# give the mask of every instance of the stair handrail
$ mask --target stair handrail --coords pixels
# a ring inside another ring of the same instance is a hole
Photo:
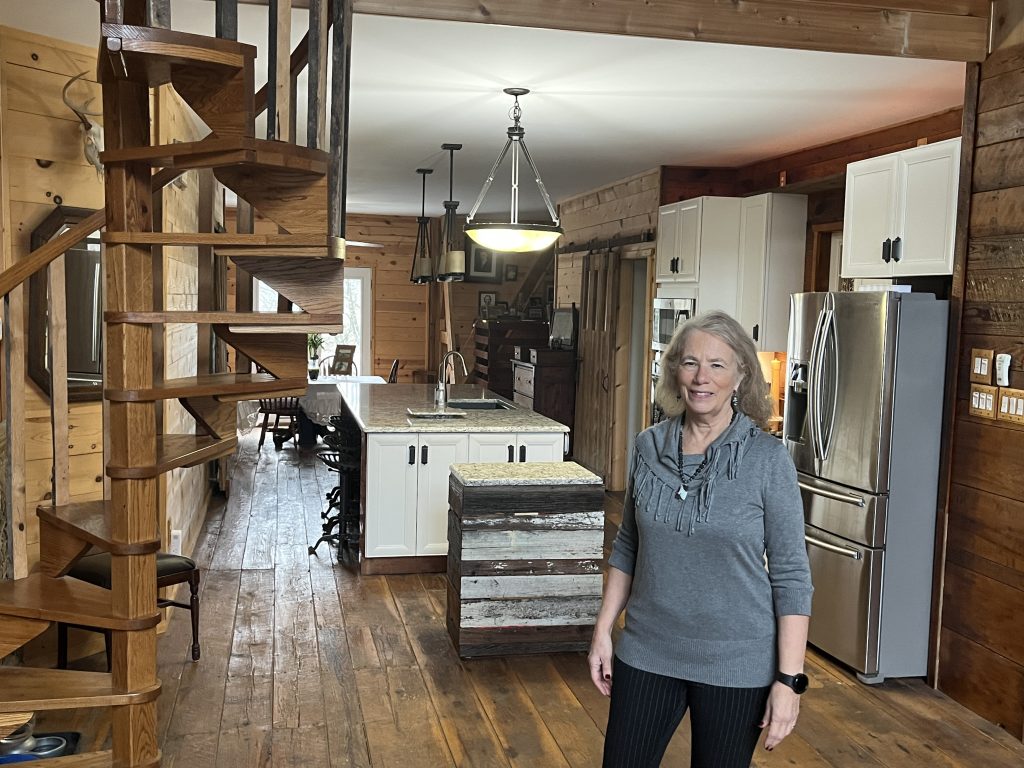
[[[107,216],[105,207],[100,209],[34,251],[7,269],[0,273],[0,298],[5,297],[15,288],[49,265],[54,260],[90,234],[106,225]],[[184,172],[180,169],[166,168],[154,174],[152,186],[154,193],[159,193],[168,184]]]

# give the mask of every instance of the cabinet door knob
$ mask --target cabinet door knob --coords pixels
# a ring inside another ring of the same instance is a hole
[[[887,238],[882,244],[882,260],[886,263],[890,263],[891,259],[892,243],[891,239]]]
[[[899,262],[902,257],[901,249],[902,251],[902,242],[900,237],[898,237],[893,240],[892,249],[892,260],[895,262]]]
[[[514,463],[514,446],[510,444],[507,446],[508,450],[508,463]]]
[[[428,461],[428,446],[425,445],[421,447],[421,464],[426,465]]]
[[[409,452],[408,465],[415,465],[415,446],[411,445],[409,447]]]
[[[520,459],[519,457],[520,462],[526,462],[526,446],[521,444],[519,454],[520,452]]]

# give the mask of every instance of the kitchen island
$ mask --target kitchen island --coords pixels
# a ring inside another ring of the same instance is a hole
[[[346,383],[337,385],[345,408],[361,431],[362,461],[360,477],[362,573],[444,572],[446,566],[449,474],[452,463],[513,463],[562,461],[570,428],[524,408],[477,385],[449,385],[449,407],[442,418],[436,414],[433,385],[405,384],[382,385]],[[410,410],[427,416],[410,416]]]

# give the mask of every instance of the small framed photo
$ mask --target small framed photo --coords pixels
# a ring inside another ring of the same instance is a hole
[[[507,282],[516,281],[518,274],[518,266],[515,264],[506,264],[504,268],[504,280]]]
[[[497,252],[483,248],[467,237],[467,265],[466,282],[478,282],[501,283],[503,275],[500,256]]]
[[[497,303],[497,293],[492,291],[480,291],[478,295],[478,308],[480,316],[486,318],[495,312],[495,307]]]
[[[509,306],[507,302],[496,302],[494,306],[494,310],[498,317],[502,316],[507,315],[509,310]]]

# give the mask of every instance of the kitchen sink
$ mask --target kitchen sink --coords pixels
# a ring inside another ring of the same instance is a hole
[[[479,398],[467,398],[465,399],[449,399],[447,403],[449,407],[459,409],[484,410],[506,410],[513,409],[514,405],[497,399]]]

